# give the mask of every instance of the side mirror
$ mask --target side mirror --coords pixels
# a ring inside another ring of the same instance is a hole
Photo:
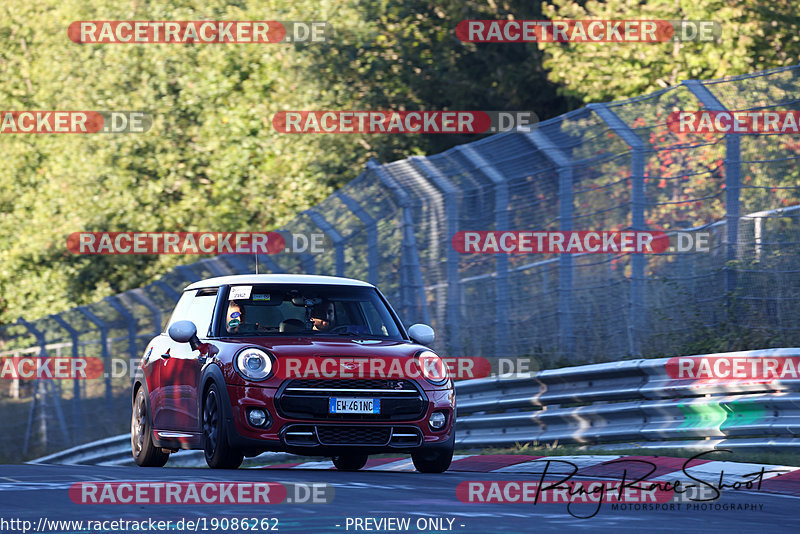
[[[176,321],[169,329],[168,333],[171,339],[177,342],[182,343],[189,342],[192,350],[196,350],[200,343],[197,337],[197,328],[193,322],[186,320]]]
[[[425,346],[432,344],[435,338],[435,332],[431,327],[425,324],[414,324],[408,329],[408,333],[411,339],[417,343]]]

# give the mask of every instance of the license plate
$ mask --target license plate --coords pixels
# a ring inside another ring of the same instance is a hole
[[[329,413],[353,414],[380,414],[380,399],[376,398],[329,398]]]

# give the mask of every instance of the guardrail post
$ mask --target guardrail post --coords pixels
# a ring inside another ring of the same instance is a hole
[[[336,276],[344,277],[345,268],[344,239],[341,235],[320,213],[313,209],[309,209],[303,212],[307,214],[314,224],[332,239],[335,249],[335,268]]]
[[[645,194],[644,181],[647,144],[605,104],[589,104],[587,107],[595,112],[631,149],[631,213],[632,231],[645,231]],[[629,308],[629,352],[635,356],[641,356],[641,337],[646,323],[645,288],[644,282],[647,259],[645,255],[640,253],[633,253],[631,257],[631,284]]]
[[[445,321],[438,321],[445,324],[445,337],[450,354],[461,355],[460,327],[461,293],[459,273],[460,253],[454,249],[451,243],[453,236],[458,230],[458,188],[434,166],[423,157],[410,157],[411,164],[417,171],[421,171],[424,176],[423,180],[432,182],[436,188],[443,192],[444,216],[446,220],[446,237],[445,241],[446,253],[447,299],[445,310]]]
[[[105,396],[107,408],[109,412],[113,411],[112,389],[111,380],[111,365],[108,344],[108,326],[101,319],[85,306],[81,306],[75,309],[85,316],[99,329],[100,333],[101,356],[103,361],[104,369],[104,374]]]
[[[726,153],[724,161],[725,168],[726,206],[726,257],[728,262],[725,266],[725,288],[728,295],[727,303],[730,304],[730,296],[737,288],[737,274],[729,263],[737,259],[740,211],[740,176],[741,172],[740,153],[740,133],[726,133],[725,137],[726,145]],[[702,104],[707,109],[711,111],[729,111],[709,89],[699,80],[686,80],[682,82]]]
[[[83,418],[80,387],[81,383],[79,379],[73,379],[73,399],[72,406],[73,418],[75,422],[76,431],[76,435],[81,435],[83,427]],[[60,325],[63,329],[67,331],[70,336],[72,344],[72,348],[71,355],[74,360],[80,358],[79,349],[79,335],[77,330],[68,323],[58,314],[55,314],[50,316],[54,321]]]
[[[404,311],[404,319],[413,322],[421,321],[425,323],[430,323],[429,316],[414,230],[411,200],[409,196],[385,170],[373,159],[367,163],[367,169],[375,174],[383,184],[393,192],[401,208],[402,226],[401,263],[400,267],[401,277],[401,289]]]
[[[508,356],[509,342],[510,293],[508,259],[507,254],[495,254],[496,273],[495,286],[495,316],[494,320],[496,333],[495,340],[495,357],[501,357]],[[496,231],[509,230],[509,216],[508,207],[509,201],[508,184],[506,178],[475,150],[470,145],[466,144],[455,148],[479,170],[490,179],[494,186],[494,215]]]
[[[368,281],[375,286],[379,285],[378,267],[379,263],[379,254],[377,228],[377,224],[374,218],[369,215],[353,198],[340,191],[334,193],[350,210],[365,226],[366,233],[367,247]]]
[[[540,151],[557,166],[559,182],[558,190],[559,208],[559,229],[563,232],[571,231],[573,226],[573,171],[570,159],[547,138],[541,130],[538,129],[524,135]],[[559,298],[558,310],[560,346],[561,352],[571,359],[574,355],[574,339],[572,318],[573,300],[573,287],[574,265],[572,255],[562,253],[559,257],[559,282],[558,286]]]

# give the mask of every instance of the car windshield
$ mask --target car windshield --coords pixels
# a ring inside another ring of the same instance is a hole
[[[375,289],[366,287],[311,285],[286,286],[271,285],[241,285],[231,287],[223,306],[220,336],[284,335],[332,335],[402,339],[402,335],[392,315]]]

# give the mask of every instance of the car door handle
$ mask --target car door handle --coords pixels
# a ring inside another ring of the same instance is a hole
[[[167,349],[166,353],[162,354],[161,357],[163,359],[168,359],[171,357],[170,354],[170,349]]]

